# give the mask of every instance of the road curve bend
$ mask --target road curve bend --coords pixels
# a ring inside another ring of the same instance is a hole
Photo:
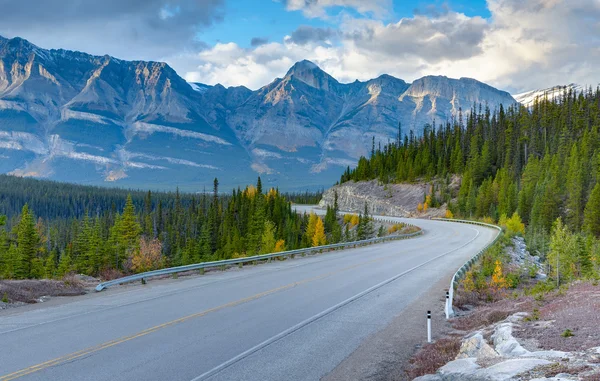
[[[51,305],[0,311],[0,381],[23,380],[317,380],[330,372],[347,357],[370,335],[379,331],[442,278],[450,276],[466,261],[494,238],[498,231],[484,227],[446,222],[396,218],[422,227],[424,234],[416,238],[231,270],[200,276],[150,282],[145,286],[137,285],[120,287]]]

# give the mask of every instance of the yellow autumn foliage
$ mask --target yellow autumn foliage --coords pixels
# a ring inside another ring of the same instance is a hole
[[[312,238],[312,247],[324,245],[326,244],[326,238],[324,228],[323,220],[319,217],[316,218],[318,218],[316,223],[315,228],[314,234]]]
[[[350,227],[356,226],[358,224],[359,220],[359,216],[355,214],[345,214],[344,217],[343,222],[344,220],[344,224],[350,224]]]
[[[474,291],[476,287],[475,284],[474,278],[474,274],[472,270],[470,270],[466,272],[465,277],[462,281],[462,284],[465,291],[470,292]]]
[[[281,239],[276,242],[274,252],[281,252],[286,250],[285,245],[285,240]]]
[[[257,193],[257,189],[254,185],[250,185],[248,186],[247,186],[243,193],[245,197],[250,198],[254,198]]]
[[[502,264],[498,259],[495,263],[495,267],[490,284],[490,286],[496,289],[503,289],[507,287],[507,283],[506,279],[503,274]]]
[[[274,188],[271,188],[267,194],[267,196],[266,194],[267,199],[274,198],[280,193]]]
[[[401,223],[400,223],[392,225],[388,229],[388,234],[391,234],[401,230],[405,227],[405,224]]]

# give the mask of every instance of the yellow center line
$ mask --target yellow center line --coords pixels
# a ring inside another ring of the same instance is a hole
[[[120,344],[142,337],[167,327],[187,321],[191,319],[202,317],[210,313],[216,312],[229,307],[232,307],[258,299],[274,293],[288,289],[314,281],[319,280],[353,269],[357,267],[387,259],[389,257],[383,257],[351,266],[342,269],[292,283],[272,289],[241,299],[177,319],[146,329],[135,334],[110,341],[56,358],[39,364],[28,367],[0,377],[0,381],[10,381],[50,367],[62,364],[102,350]]]

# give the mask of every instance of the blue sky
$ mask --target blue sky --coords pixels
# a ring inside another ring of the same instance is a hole
[[[357,18],[367,18],[352,8],[337,6],[327,9],[327,13],[333,19],[329,20],[307,17],[300,11],[286,11],[286,7],[283,2],[268,0],[257,2],[245,0],[232,0],[227,2],[224,21],[220,24],[216,24],[198,34],[199,39],[211,45],[221,42],[233,42],[244,47],[250,47],[250,42],[253,37],[266,38],[270,41],[281,41],[295,26],[306,25],[325,28],[338,26],[336,15],[347,14]],[[410,1],[394,0],[391,11],[383,20],[389,22],[393,22],[405,17],[413,17],[416,10],[426,11],[432,7],[439,10],[445,7],[461,12],[470,17],[479,16],[486,18],[491,17],[485,0],[451,1]]]
[[[600,1],[594,0],[290,0],[102,0],[51,0],[1,1],[0,35],[7,37],[23,37],[44,48],[62,48],[100,55],[108,54],[122,59],[165,61],[188,81],[235,86],[241,85],[257,89],[284,75],[295,62],[305,59],[311,60],[341,82],[370,79],[386,73],[410,82],[425,75],[443,75],[454,78],[470,77],[514,93],[572,83],[596,86],[599,80],[596,69],[600,66]]]

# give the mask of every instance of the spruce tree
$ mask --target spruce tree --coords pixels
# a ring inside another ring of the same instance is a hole
[[[584,216],[584,229],[591,234],[597,237],[600,237],[600,181],[594,187],[590,195],[587,203],[585,207]]]
[[[36,258],[38,249],[39,239],[35,226],[33,216],[27,204],[22,209],[20,222],[17,226],[17,246],[18,264],[16,268],[16,278],[23,279],[31,277],[31,268],[33,259]]]

